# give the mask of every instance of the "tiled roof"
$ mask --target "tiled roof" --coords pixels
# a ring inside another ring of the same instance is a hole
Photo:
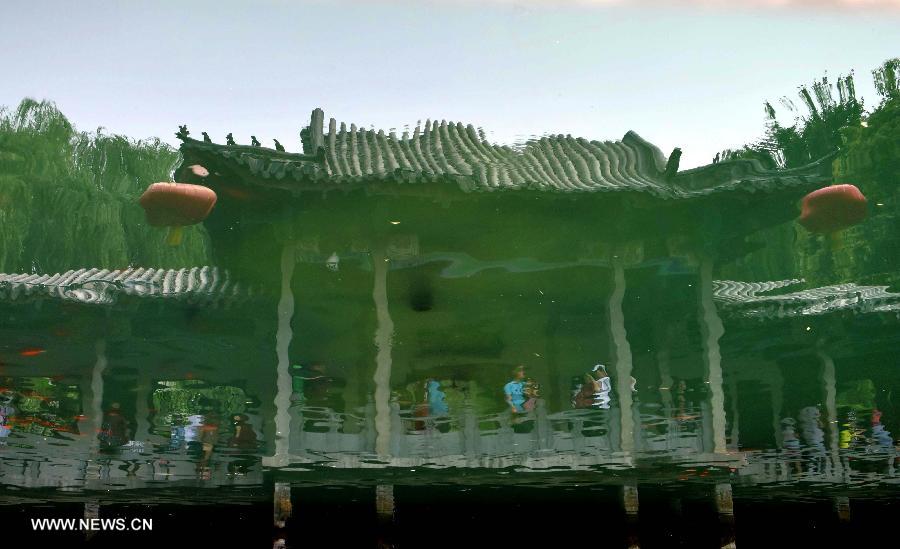
[[[122,296],[183,301],[208,305],[229,304],[249,297],[250,291],[230,280],[228,273],[213,267],[194,267],[196,268],[174,270],[134,268],[121,270],[89,269],[71,270],[61,274],[0,274],[0,300],[17,301],[52,299],[90,304],[108,305],[114,303]]]
[[[242,145],[222,145],[195,140],[181,134],[184,165],[199,163],[210,169],[220,162],[257,183],[286,189],[339,188],[379,182],[408,183],[438,181],[454,182],[465,192],[528,189],[566,193],[631,191],[662,198],[688,198],[720,192],[744,191],[748,192],[769,191],[793,187],[814,188],[831,181],[830,161],[826,158],[802,168],[790,170],[767,170],[754,160],[732,160],[677,173],[671,177],[666,176],[666,159],[660,150],[631,131],[619,141],[596,141],[564,135],[540,137],[518,147],[491,144],[471,125],[442,121],[431,121],[399,136],[394,132],[376,131],[330,120],[325,130],[322,111],[313,111],[311,126],[304,131],[306,155]]]
[[[891,312],[900,313],[900,294],[887,291],[888,286],[861,286],[851,283],[827,286],[785,293],[771,293],[771,292],[804,283],[799,278],[790,280],[765,282],[714,281],[714,298],[726,314],[759,318],[780,318],[818,315],[843,311],[856,313],[879,312]]]

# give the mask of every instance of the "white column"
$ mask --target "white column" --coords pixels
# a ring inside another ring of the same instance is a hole
[[[280,265],[282,277],[281,282],[280,297],[277,308],[277,327],[276,338],[277,376],[275,406],[275,451],[273,457],[263,459],[264,465],[277,467],[289,464],[289,447],[291,428],[290,408],[292,389],[292,384],[289,370],[290,366],[289,349],[293,334],[291,323],[294,315],[294,299],[291,283],[296,262],[295,257],[295,245],[291,240],[283,245]]]
[[[833,471],[835,475],[840,475],[842,468],[839,453],[839,428],[837,416],[836,393],[836,377],[834,361],[825,351],[823,342],[819,340],[816,351],[822,365],[822,381],[826,412],[828,439]]]
[[[632,365],[632,355],[627,337],[624,321],[623,304],[626,287],[624,267],[620,261],[613,260],[613,291],[609,299],[609,318],[613,349],[616,358],[613,365],[616,384],[616,394],[619,404],[620,446],[623,453],[628,457],[634,449],[634,437],[633,400],[631,387]]]
[[[388,259],[382,250],[372,251],[372,256],[374,275],[373,299],[376,307],[377,327],[374,340],[377,349],[376,360],[376,370],[373,378],[375,385],[375,421],[376,437],[375,446],[376,454],[380,457],[390,457],[391,428],[390,383],[392,364],[392,341],[394,330],[393,322],[389,313],[386,281],[388,268]]]
[[[101,478],[101,466],[95,459],[98,453],[100,441],[98,437],[103,421],[103,410],[102,406],[104,387],[103,375],[107,367],[108,363],[106,352],[106,340],[101,338],[96,341],[95,346],[96,361],[92,370],[90,383],[82,397],[85,419],[79,426],[79,431],[84,433],[84,443],[87,448],[87,457],[85,463],[85,483]]]
[[[713,452],[723,454],[726,450],[726,417],[724,405],[723,377],[721,363],[721,355],[719,340],[724,333],[724,328],[713,300],[712,276],[713,262],[711,258],[706,257],[701,260],[700,269],[700,321],[706,373],[706,381],[709,385],[713,435]]]
[[[98,436],[103,422],[103,410],[102,406],[104,387],[103,375],[108,364],[106,352],[106,341],[103,339],[98,339],[95,345],[96,360],[92,371],[92,375],[90,387],[91,393],[91,407],[89,413],[89,423],[90,427],[87,435],[91,437],[91,459],[99,448],[99,440]]]

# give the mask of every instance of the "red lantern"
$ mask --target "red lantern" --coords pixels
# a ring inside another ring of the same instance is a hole
[[[187,168],[192,174],[200,178],[204,178],[208,176],[210,172],[206,168],[201,165],[192,165]]]
[[[209,215],[217,199],[215,192],[210,188],[198,185],[178,183],[153,183],[143,194],[140,199],[140,205],[144,208],[148,223],[152,226],[160,226],[169,227],[168,243],[174,246],[180,244],[183,226],[196,224],[201,222]]]
[[[802,209],[799,223],[811,232],[818,233],[833,233],[859,223],[867,217],[867,203],[866,199],[856,186],[849,184],[841,184],[827,187],[814,191],[805,196],[802,202]]]

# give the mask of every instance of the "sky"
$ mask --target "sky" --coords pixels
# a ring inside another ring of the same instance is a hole
[[[859,92],[870,106],[877,103],[869,72],[890,57],[900,56],[900,0],[400,0],[262,1],[205,0],[148,2],[4,0],[0,5],[0,105],[15,106],[24,97],[53,100],[80,130],[104,129],[136,138],[156,136],[175,145],[178,124],[187,124],[195,137],[205,130],[219,143],[231,131],[239,143],[249,143],[251,133],[269,147],[276,137],[290,150],[299,150],[299,133],[314,107],[322,107],[327,118],[379,129],[405,129],[427,119],[459,121],[483,128],[491,141],[513,144],[532,136],[561,133],[598,140],[616,140],[632,129],[667,153],[677,146],[683,148],[682,168],[706,164],[722,149],[736,147],[762,136],[765,122],[763,102],[796,95],[798,86],[828,74],[831,79],[855,70]]]

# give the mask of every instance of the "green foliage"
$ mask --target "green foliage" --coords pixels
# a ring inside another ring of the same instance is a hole
[[[844,133],[845,147],[834,168],[836,179],[855,178],[873,182],[890,188],[882,189],[889,191],[896,186],[897,178],[900,173],[900,95],[885,102],[867,118],[866,124],[847,129]]]
[[[782,99],[781,104],[794,114],[794,124],[786,126],[779,122],[776,110],[770,102],[766,102],[767,130],[764,138],[756,144],[748,146],[746,153],[770,158],[772,164],[785,168],[799,167],[824,157],[838,149],[842,145],[841,129],[849,126],[854,127],[861,123],[864,112],[863,103],[856,96],[854,80],[852,74],[845,77],[839,77],[835,86],[825,77],[808,86],[801,86],[798,95],[806,111],[801,115],[795,103],[787,98]]]
[[[844,389],[839,392],[836,397],[837,406],[860,410],[869,410],[876,407],[875,400],[876,392],[874,383],[869,379],[860,379],[846,384]]]
[[[883,101],[895,100],[900,98],[900,58],[895,58],[887,61],[880,67],[872,72],[877,93],[881,96]]]
[[[117,269],[132,266],[173,268],[202,265],[210,262],[208,237],[202,226],[186,228],[183,244],[177,247],[166,246],[164,230],[147,226],[137,200],[146,187],[153,182],[168,180],[179,159],[178,152],[157,139],[133,140],[121,136],[77,131],[53,103],[26,99],[14,110],[0,109],[0,272],[55,272],[86,267]]]
[[[210,385],[197,379],[161,382],[165,387],[155,390],[152,397],[154,408],[158,410],[155,423],[159,425],[171,425],[186,424],[186,417],[192,415],[202,415],[213,413],[223,416],[228,416],[245,412],[248,399],[244,391],[238,387],[219,385]]]
[[[14,429],[19,432],[36,434],[48,437],[59,436],[61,432],[77,432],[77,422],[74,416],[81,412],[81,397],[78,387],[71,385],[62,385],[47,377],[20,377],[18,378],[0,378],[0,383],[10,388],[14,396],[12,406],[15,411]]]
[[[870,203],[870,216],[865,222],[845,230],[831,239],[810,233],[793,222],[768,229],[753,239],[768,243],[766,247],[725,270],[722,275],[727,277],[761,279],[804,278],[812,286],[851,281],[862,284],[884,284],[896,287],[900,281],[900,218],[896,213],[900,198],[900,94],[898,90],[900,59],[891,59],[872,72],[880,101],[870,113],[865,112],[861,101],[856,98],[852,76],[838,79],[836,89],[824,78],[807,87],[801,87],[800,97],[807,113],[797,118],[792,126],[779,125],[771,104],[766,103],[769,122],[765,139],[736,151],[725,151],[726,158],[758,158],[768,156],[773,165],[789,168],[805,164],[839,149],[832,165],[835,183],[851,183],[860,188]],[[761,266],[766,273],[755,272]]]
[[[867,198],[870,205],[870,216],[866,221],[845,231],[838,249],[828,250],[814,242],[815,237],[803,233],[798,242],[809,259],[807,269],[812,279],[831,280],[836,274],[840,279],[895,286],[900,282],[900,255],[896,254],[900,246],[900,217],[896,214],[900,201],[900,103],[897,81],[900,59],[891,59],[873,72],[876,87],[881,97],[879,105],[859,124],[841,129],[842,151],[832,166],[836,183],[854,183]],[[809,253],[818,248],[817,253]]]

